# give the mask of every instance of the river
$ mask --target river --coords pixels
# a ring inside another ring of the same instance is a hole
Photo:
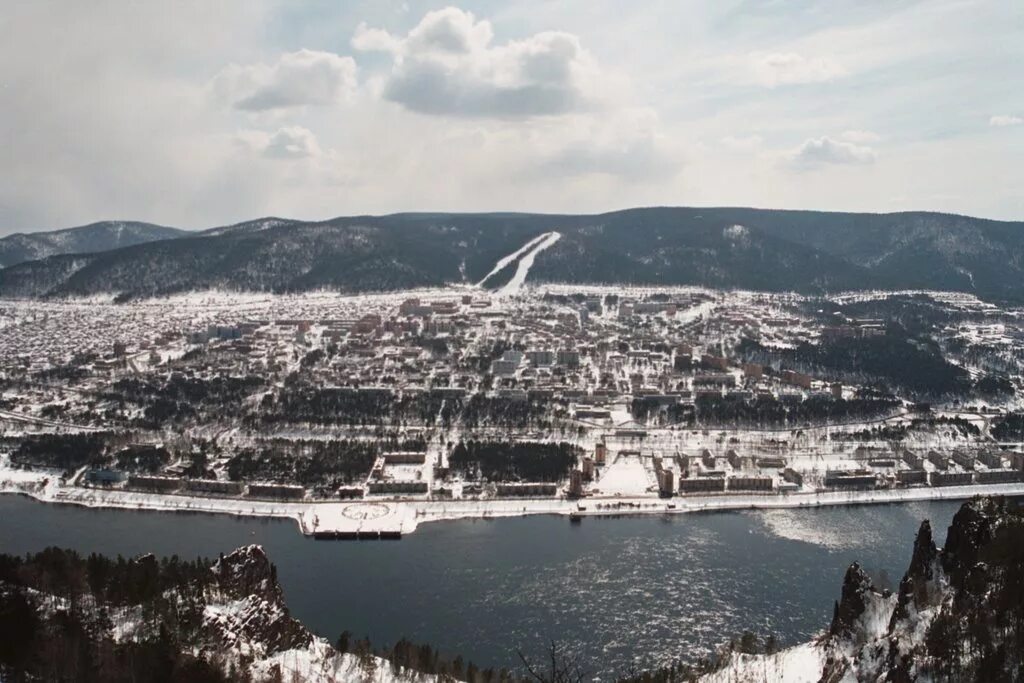
[[[90,509],[46,504],[10,495],[0,497],[0,552],[22,554],[53,545],[112,555],[154,554],[213,557],[250,542],[263,545],[274,563],[292,613],[311,629],[333,640],[344,629],[382,646],[404,636],[461,655],[483,667],[515,666],[517,648],[536,655],[551,637],[574,646],[594,672],[609,674],[647,667],[703,652],[745,629],[774,634],[785,646],[806,640],[827,624],[846,567],[854,559],[895,588],[909,561],[913,538],[921,519],[930,518],[940,543],[959,503],[943,502],[595,519],[572,525],[565,517],[546,516],[427,524],[400,541],[315,541],[299,534],[293,522],[198,514]]]

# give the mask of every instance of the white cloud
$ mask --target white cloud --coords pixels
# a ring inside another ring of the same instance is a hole
[[[315,135],[309,130],[300,126],[285,126],[272,133],[256,130],[250,130],[238,132],[237,139],[240,144],[266,158],[280,160],[295,160],[321,157],[323,153]]]
[[[761,136],[754,134],[745,136],[737,136],[731,135],[723,137],[720,141],[722,145],[731,150],[739,152],[748,152],[756,150],[762,146],[763,140]]]
[[[563,114],[592,107],[598,98],[599,73],[595,62],[574,34],[562,32],[540,32],[523,40],[493,45],[493,32],[490,22],[476,19],[472,13],[450,7],[429,13],[404,37],[396,37],[385,31],[360,25],[352,41],[354,49],[385,51],[394,55],[393,68],[383,87],[383,96],[410,110],[426,114],[468,117],[525,118],[536,116]]]
[[[366,22],[360,22],[351,41],[352,47],[358,51],[373,51],[399,53],[402,48],[402,40],[393,36],[386,30],[367,27]]]
[[[308,105],[331,105],[348,98],[357,87],[356,64],[352,58],[331,53],[304,49],[283,55],[273,64],[229,65],[213,79],[212,87],[219,97],[241,110],[262,111]]]
[[[298,126],[282,127],[270,137],[263,154],[269,158],[290,159],[317,157],[322,154],[315,135],[308,129]]]
[[[5,31],[0,44],[0,137],[4,142],[4,154],[0,155],[0,232],[63,227],[112,218],[137,219],[184,227],[205,227],[251,214],[264,195],[254,174],[231,174],[225,164],[235,155],[231,139],[234,123],[221,126],[223,111],[210,105],[206,76],[246,49],[245,44],[267,20],[267,8],[236,0],[214,4],[189,0],[167,5],[99,0],[91,4],[15,3],[4,7],[3,27],[18,27],[18,31]]]
[[[805,57],[797,53],[790,52],[786,53],[753,53],[749,55],[750,67],[757,83],[770,88],[785,85],[827,82],[845,75],[847,71],[838,62],[826,57]]]
[[[1021,220],[1024,198],[1012,181],[1024,172],[1023,140],[1014,135],[977,135],[979,125],[1004,134],[1024,131],[1024,112],[1012,94],[1024,91],[1024,43],[1014,38],[1020,12],[1014,3],[837,3],[825,12],[815,3],[771,3],[770,13],[736,13],[730,3],[677,4],[660,13],[636,11],[612,2],[474,3],[475,17],[453,9],[428,22],[419,6],[403,15],[395,3],[282,3],[278,0],[181,0],[172,4],[96,0],[90,3],[18,2],[4,4],[0,27],[14,27],[0,44],[0,233],[73,225],[108,218],[131,218],[186,227],[204,227],[269,214],[307,218],[426,209],[591,212],[644,204],[751,205],[863,210],[880,209],[897,187],[908,208],[929,208]],[[325,55],[326,88],[309,88],[304,67],[291,76],[292,54]],[[434,76],[441,89],[411,97],[419,71]],[[835,144],[807,145],[797,165],[797,145],[826,131]],[[828,81],[827,92],[787,83]],[[885,157],[873,166],[840,166],[872,159],[876,150]],[[622,111],[646,109],[659,117],[628,117]],[[789,171],[816,166],[849,174]],[[877,130],[883,143],[849,129]],[[551,68],[528,67],[543,55]],[[314,104],[346,101],[344,108]],[[348,52],[360,63],[345,67]]]
[[[649,109],[622,110],[610,116],[597,117],[590,115],[577,116],[566,122],[564,127],[556,128],[548,141],[538,140],[538,147],[547,146],[558,150],[548,154],[539,164],[542,177],[554,176],[581,176],[593,174],[611,176],[628,181],[664,181],[675,175],[681,167],[681,154],[677,146],[660,132],[661,126],[657,114]],[[537,168],[532,167],[527,172],[537,174]]]
[[[995,127],[1002,127],[1019,125],[1024,123],[1024,118],[1012,115],[993,115],[989,121],[989,125]]]
[[[877,142],[881,139],[881,136],[872,131],[864,130],[847,130],[839,136],[844,140],[850,142],[863,144]]]
[[[858,145],[852,142],[838,141],[823,135],[823,137],[808,139],[789,156],[790,160],[793,165],[799,168],[807,168],[835,164],[844,165],[867,164],[873,163],[877,157],[876,152],[870,147]]]
[[[455,7],[448,7],[442,10],[428,12],[416,27],[412,29],[406,37],[396,36],[385,29],[369,27],[366,22],[360,22],[357,26],[350,43],[355,50],[362,51],[384,51],[399,54],[404,52],[408,37],[420,30],[424,24],[445,23],[450,26],[453,22],[448,16],[454,14],[467,17],[472,22],[472,13],[465,13]],[[484,24],[490,23],[483,20]]]
[[[449,7],[444,9],[427,13],[418,25],[410,31],[405,42],[410,54],[434,53],[451,54],[479,53],[486,50],[493,37],[493,32],[490,22],[485,20],[477,21],[472,13],[463,11],[453,7]]]

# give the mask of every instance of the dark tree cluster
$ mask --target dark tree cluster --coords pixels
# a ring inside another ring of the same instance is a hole
[[[147,445],[132,445],[117,452],[114,457],[117,468],[124,471],[133,472],[155,473],[159,471],[171,461],[171,455],[166,448]]]
[[[58,469],[70,472],[86,465],[95,466],[102,465],[109,461],[107,453],[108,445],[113,441],[124,439],[124,435],[117,435],[112,432],[93,433],[55,434],[43,434],[26,436],[18,445],[10,457],[13,464]]]
[[[42,383],[52,382],[56,380],[60,381],[64,381],[71,385],[89,375],[88,369],[73,362],[73,363],[65,365],[59,365],[41,370],[37,372],[33,375],[33,380]]]
[[[215,416],[219,419],[240,415],[244,399],[265,386],[266,379],[255,375],[241,377],[219,376],[208,378],[189,377],[181,373],[172,373],[164,381],[127,378],[116,381],[102,398],[114,402],[123,409],[127,404],[144,407],[143,418],[139,420],[140,426],[158,428],[169,422],[181,422],[196,419],[206,415]]]
[[[154,397],[145,407],[142,419],[138,421],[141,426],[153,428],[158,428],[167,423],[179,423],[197,419],[200,415],[189,403],[165,397]]]
[[[51,547],[38,553],[24,557],[0,555],[0,582],[72,599],[90,596],[101,602],[117,606],[143,604],[159,599],[166,590],[184,585],[200,585],[209,580],[209,573],[212,562],[208,560],[185,560],[175,556],[158,560],[151,555],[129,560],[119,556],[115,560],[95,553],[84,558],[75,551]]]
[[[326,356],[326,352],[321,349],[315,349],[305,354],[300,362],[300,366],[304,369],[312,368],[324,360]]]
[[[954,313],[941,304],[937,303],[926,295],[893,295],[882,298],[848,303],[835,308],[850,318],[865,318],[880,319],[895,323],[913,335],[926,335],[954,320]]]
[[[366,478],[380,450],[377,443],[357,440],[307,441],[292,441],[276,440],[268,446],[256,449],[250,448],[241,450],[229,460],[227,467],[228,476],[235,481],[273,480],[277,482],[298,484],[331,492],[342,484],[346,484]]]
[[[983,397],[996,398],[1010,396],[1014,395],[1015,391],[1013,384],[1006,377],[997,375],[986,375],[975,382],[975,392]]]
[[[968,394],[974,387],[966,370],[947,361],[931,340],[910,339],[901,329],[890,329],[884,336],[864,338],[843,338],[814,345],[805,342],[793,349],[768,349],[751,340],[744,340],[736,349],[743,359],[777,367],[802,368],[818,376],[830,378],[852,380],[862,384],[866,380],[877,379],[916,395],[931,396],[952,396]]]
[[[1024,413],[1018,412],[1011,412],[1002,417],[994,425],[991,430],[992,436],[998,441],[1010,442],[1013,441],[1024,441]]]
[[[952,435],[967,438],[980,436],[980,430],[976,424],[959,417],[947,417],[943,416],[914,418],[909,423],[880,425],[855,432],[835,432],[830,438],[851,441],[889,441],[900,442],[904,441],[913,433],[924,433],[947,432]]]
[[[900,402],[892,398],[866,398],[840,399],[828,397],[814,396],[799,402],[780,401],[770,397],[759,397],[747,400],[739,397],[699,397],[695,403],[697,420],[703,424],[715,425],[774,426],[782,427],[807,424],[832,424],[880,417],[891,413],[900,407]]]
[[[461,423],[467,427],[474,428],[481,426],[493,426],[509,428],[550,428],[558,411],[548,402],[541,400],[523,400],[501,397],[491,397],[475,393],[466,403],[461,416]]]
[[[209,561],[183,561],[176,557],[158,561],[150,555],[137,560],[109,559],[95,554],[84,558],[73,551],[51,548],[23,558],[0,554],[0,678],[6,680],[87,681],[101,682],[134,680],[215,682],[244,679],[227,675],[219,665],[190,653],[188,643],[202,616],[202,605],[193,596],[211,576]],[[110,636],[115,608],[140,605],[143,617],[151,627],[149,635],[137,641],[115,642]],[[53,610],[40,605],[41,593],[56,596],[66,601],[67,609]],[[163,594],[173,587],[181,597],[172,604]]]
[[[405,638],[400,639],[394,646],[374,650],[368,638],[353,641],[351,632],[345,631],[339,637],[335,645],[338,652],[355,654],[364,664],[364,674],[371,665],[369,661],[373,654],[388,661],[393,674],[413,678],[418,673],[436,677],[442,681],[463,681],[467,683],[518,683],[520,679],[516,678],[505,669],[496,670],[492,668],[482,669],[472,662],[467,662],[460,656],[449,658],[428,644],[417,644]]]
[[[193,479],[211,479],[216,478],[216,474],[209,466],[209,455],[207,451],[208,445],[202,442],[199,447],[191,452],[189,466],[182,472],[185,477]]]
[[[284,387],[276,397],[270,393],[264,398],[258,419],[265,424],[290,423],[338,424],[351,426],[416,424],[448,426],[457,413],[462,401],[440,392],[425,392],[399,396],[389,391],[342,388],[315,388],[297,385]]]
[[[489,481],[513,482],[517,481],[556,482],[564,479],[579,457],[582,449],[567,443],[483,442],[471,441],[457,443],[449,458],[449,466],[470,480],[480,477]]]
[[[512,428],[549,428],[564,406],[540,400],[524,400],[475,394],[467,398],[436,390],[400,394],[387,390],[374,389],[364,390],[349,388],[315,388],[296,384],[282,389],[277,395],[267,394],[261,405],[259,415],[251,417],[251,422],[269,425],[280,423],[335,424],[353,426],[388,425],[394,427],[409,425],[436,426],[447,429],[457,422],[468,427],[493,426]]]
[[[433,337],[419,336],[412,339],[413,343],[427,350],[434,356],[447,356],[450,352],[450,348],[447,339],[443,338]]]
[[[632,417],[639,422],[649,424],[653,421],[656,424],[684,424],[689,425],[693,423],[695,416],[695,409],[692,405],[679,403],[665,405],[655,398],[645,397],[636,397],[631,401],[630,408]]]

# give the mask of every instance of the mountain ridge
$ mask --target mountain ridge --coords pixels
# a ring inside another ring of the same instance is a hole
[[[685,285],[810,293],[871,289],[935,289],[969,292],[990,300],[1024,302],[1024,224],[933,212],[859,213],[720,207],[643,207],[596,214],[470,213],[417,212],[340,217],[315,222],[267,217],[198,232],[178,231],[175,237],[86,253],[57,254],[0,269],[0,297],[60,297],[110,293],[128,298],[154,296],[212,287],[246,291],[303,291],[322,288],[359,292],[478,282],[497,262],[545,232],[558,231],[564,237],[538,257],[529,275],[532,282],[613,283],[644,285]]]
[[[135,221],[107,220],[76,227],[27,233],[17,232],[0,238],[0,268],[55,255],[104,251],[147,242],[178,237],[187,232],[182,229]]]

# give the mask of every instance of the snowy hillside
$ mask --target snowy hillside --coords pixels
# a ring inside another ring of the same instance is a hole
[[[0,239],[0,268],[57,255],[101,252],[159,240],[175,238],[188,233],[182,230],[145,223],[125,221],[105,221],[80,227],[47,232],[17,233]]]

